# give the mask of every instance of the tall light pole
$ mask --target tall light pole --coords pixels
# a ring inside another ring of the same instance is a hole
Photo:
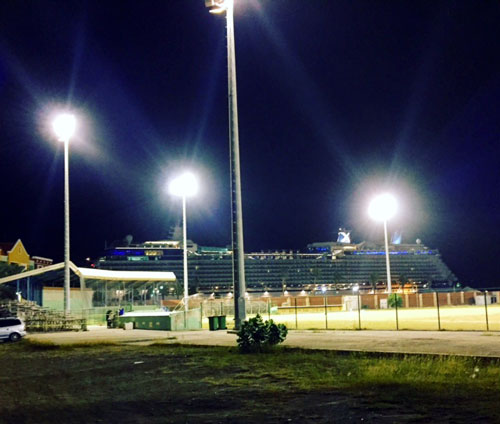
[[[392,195],[385,193],[374,198],[369,206],[369,214],[375,221],[383,221],[384,225],[384,229],[386,260],[387,284],[387,288],[389,295],[392,291],[390,265],[387,228],[387,221],[394,216],[397,211],[397,201]]]
[[[64,113],[57,116],[52,123],[54,131],[59,141],[64,142],[64,309],[65,313],[69,313],[71,308],[70,305],[70,270],[69,266],[70,256],[70,235],[69,212],[69,143],[70,139],[74,133],[76,126],[76,120],[74,115],[68,113]]]
[[[186,204],[186,197],[194,196],[197,193],[198,187],[197,181],[193,174],[187,172],[171,181],[169,186],[169,190],[171,194],[182,198],[183,228],[183,272],[184,294],[184,299],[185,311],[188,311],[188,277],[187,254],[187,247]]]
[[[236,72],[233,13],[234,9],[234,0],[205,0],[205,4],[211,13],[225,13],[227,22],[227,49],[228,83],[229,129],[230,153],[231,185],[231,206],[232,228],[232,268],[234,292],[234,310],[235,328],[239,330],[241,323],[246,319],[245,302],[245,294],[246,290],[243,233],[243,226],[239,146],[238,118],[237,101]]]

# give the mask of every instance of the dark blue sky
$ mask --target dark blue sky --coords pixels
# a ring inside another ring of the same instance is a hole
[[[500,173],[498,164],[500,131],[500,4],[496,1],[388,2],[384,1],[278,0],[236,0],[235,22],[245,244],[245,250],[302,249],[307,243],[335,239],[338,226],[350,227],[354,241],[380,240],[383,228],[369,220],[366,211],[370,197],[379,190],[391,190],[400,198],[401,210],[389,229],[402,229],[404,241],[413,242],[418,236],[428,246],[440,249],[445,260],[462,281],[500,285]],[[77,263],[87,256],[98,257],[105,243],[132,234],[136,242],[167,237],[170,226],[180,218],[180,202],[165,193],[167,179],[187,165],[201,177],[201,192],[188,203],[188,237],[205,245],[227,245],[230,241],[228,130],[227,125],[227,80],[224,17],[209,15],[202,0],[124,1],[9,1],[0,3],[0,168],[3,172],[0,241],[23,239],[29,253],[63,259],[63,172],[62,147],[50,134],[47,123],[56,106],[70,104],[80,116],[81,124],[70,151],[72,257]]]

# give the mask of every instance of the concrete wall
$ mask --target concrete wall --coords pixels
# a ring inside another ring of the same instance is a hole
[[[93,289],[87,289],[81,290],[78,288],[72,288],[70,291],[70,303],[71,311],[80,311],[83,309],[88,309],[92,308]],[[42,295],[42,306],[51,308],[57,310],[64,310],[64,289],[61,287],[44,287]]]
[[[314,307],[319,307],[324,306],[325,296],[319,295],[298,295],[296,296],[286,296],[253,298],[252,300],[257,300],[263,302],[271,302],[273,306],[284,307],[295,307],[295,300],[298,307],[303,307],[307,306]],[[439,306],[454,306],[475,304],[475,297],[484,295],[480,292],[438,292]],[[436,292],[429,292],[427,293],[396,293],[403,298],[403,307],[409,308],[424,307],[437,307]],[[375,294],[360,294],[361,305],[373,309],[380,309],[380,301],[388,298],[387,293]],[[326,295],[327,305],[342,305],[344,296],[338,295]],[[500,299],[500,292],[489,292],[488,295]]]

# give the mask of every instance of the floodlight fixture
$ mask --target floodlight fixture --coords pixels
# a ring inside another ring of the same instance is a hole
[[[196,178],[191,172],[186,172],[170,182],[169,186],[169,190],[170,194],[181,197],[189,197],[193,196],[197,193],[198,189],[198,183]]]
[[[57,116],[52,123],[53,129],[59,141],[64,142],[68,142],[73,135],[75,131],[76,127],[76,119],[74,115],[70,113],[62,113]]]
[[[373,199],[369,206],[368,212],[372,219],[379,221],[386,221],[392,218],[396,214],[398,207],[396,199],[390,193],[385,193],[378,196]]]
[[[209,10],[210,13],[216,14],[220,14],[224,12],[229,8],[231,2],[232,5],[233,0],[205,0],[205,5]]]

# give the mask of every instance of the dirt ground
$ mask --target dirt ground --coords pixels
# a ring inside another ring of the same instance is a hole
[[[372,352],[429,354],[488,357],[500,358],[500,332],[396,331],[339,331],[317,330],[290,330],[284,345],[309,349]],[[236,334],[224,330],[214,331],[205,330],[172,332],[166,331],[109,329],[97,326],[90,326],[89,331],[83,332],[41,333],[27,335],[29,339],[52,342],[57,344],[82,343],[101,341],[136,344],[167,343],[177,343],[197,345],[228,346],[236,346]]]

